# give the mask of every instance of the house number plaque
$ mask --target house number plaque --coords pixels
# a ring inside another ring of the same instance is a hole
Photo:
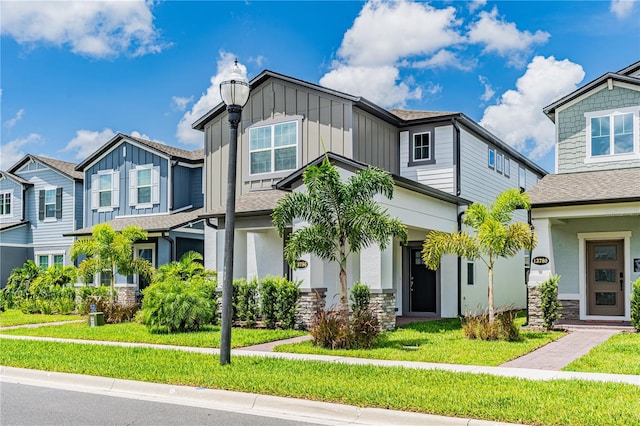
[[[299,269],[303,269],[307,267],[308,266],[308,262],[305,260],[297,260],[296,265],[298,270]]]
[[[537,256],[539,257],[535,257],[532,259],[532,263],[536,265],[545,265],[549,263],[549,258],[542,256]]]

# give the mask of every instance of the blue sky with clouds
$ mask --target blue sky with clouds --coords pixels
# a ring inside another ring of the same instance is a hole
[[[28,152],[78,162],[120,131],[192,150],[202,146],[203,134],[190,129],[191,123],[219,102],[218,84],[228,75],[233,59],[237,57],[249,79],[268,69],[369,99],[383,107],[463,112],[547,169],[553,171],[554,127],[540,110],[555,99],[609,71],[616,71],[640,59],[640,3],[636,0],[590,1],[452,1],[438,2],[382,1],[280,2],[258,1],[232,2],[184,1],[138,2],[116,1],[67,2],[5,1],[0,2],[1,52],[0,72],[1,106],[0,169],[5,169]]]

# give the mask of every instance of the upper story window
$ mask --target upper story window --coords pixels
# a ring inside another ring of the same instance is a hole
[[[521,189],[526,189],[526,171],[524,168],[520,167],[519,168],[519,172],[518,176],[519,186]]]
[[[298,165],[298,121],[292,121],[257,127],[249,129],[249,158],[250,163],[249,167],[251,175],[258,174],[275,173],[283,171],[295,170]]]
[[[429,160],[431,159],[431,135],[429,132],[413,134],[413,147],[412,152],[414,161]]]
[[[106,211],[110,211],[117,207],[119,203],[119,172],[111,170],[100,170],[97,174],[93,174],[91,178],[91,207],[93,210]]]
[[[48,221],[55,221],[62,218],[62,188],[46,188],[38,192],[38,204],[39,220]]]
[[[638,117],[639,107],[633,107],[614,110],[586,113],[587,141],[587,155],[586,162],[610,161],[640,158],[640,147],[638,131],[639,124]]]
[[[496,170],[498,173],[502,173],[503,171],[503,154],[501,153],[497,153],[496,158]]]
[[[12,212],[11,209],[12,197],[12,193],[10,192],[3,192],[5,193],[0,193],[0,216],[11,216]]]
[[[510,159],[505,157],[504,162],[504,176],[506,177],[510,177]]]
[[[492,169],[495,169],[496,159],[496,153],[494,149],[490,148],[488,150],[488,167]]]
[[[140,165],[129,171],[129,205],[138,209],[145,208],[150,208],[155,204],[159,204],[159,192],[160,168],[151,164]]]

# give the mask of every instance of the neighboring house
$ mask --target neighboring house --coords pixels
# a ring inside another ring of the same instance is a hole
[[[82,174],[75,171],[76,164],[64,161],[28,154],[6,172],[0,172],[0,251],[0,282],[3,287],[12,269],[23,265],[26,260],[30,259],[43,268],[56,264],[65,265],[72,265],[68,250],[74,239],[62,235],[82,226]]]
[[[536,301],[537,285],[553,274],[560,274],[559,297],[563,306],[563,318],[569,320],[630,320],[630,301],[631,283],[640,276],[640,61],[615,73],[607,73],[544,108],[544,112],[556,124],[556,174],[546,176],[529,192],[533,202],[532,217],[539,243],[533,254],[535,261],[530,274],[529,290]],[[529,306],[533,324],[539,320],[539,306],[534,303]]]
[[[85,201],[84,218],[84,228],[67,234],[75,237],[91,235],[94,225],[109,222],[117,232],[131,225],[136,225],[147,231],[149,239],[134,244],[134,256],[147,259],[156,267],[180,258],[186,251],[193,250],[204,255],[204,222],[198,216],[202,213],[203,199],[202,183],[203,175],[203,150],[188,151],[145,139],[122,134],[118,134],[82,162],[75,169],[85,177],[83,192]],[[149,284],[142,277],[116,275],[116,283],[122,303],[132,303],[141,290]],[[109,273],[103,273],[95,279],[105,284],[110,281]]]
[[[269,274],[286,275],[302,282],[304,323],[316,304],[337,304],[339,289],[337,268],[309,255],[302,257],[304,267],[291,272],[283,259],[283,239],[279,237],[271,221],[271,214],[279,199],[288,191],[304,191],[300,178],[306,165],[322,161],[324,150],[345,177],[369,165],[380,167],[392,174],[396,185],[393,200],[378,197],[378,201],[408,227],[410,244],[402,247],[396,240],[383,252],[375,245],[352,257],[348,267],[349,286],[359,280],[366,282],[372,290],[374,301],[386,314],[385,325],[391,327],[396,315],[412,315],[452,317],[487,305],[487,270],[481,263],[446,255],[438,272],[424,267],[421,256],[422,243],[430,229],[451,232],[458,230],[462,212],[471,201],[491,203],[498,193],[508,188],[530,189],[546,172],[502,142],[462,113],[386,110],[364,99],[265,70],[250,82],[251,94],[242,114],[239,136],[234,277],[251,277]],[[206,266],[222,274],[224,243],[224,218],[229,128],[225,106],[220,104],[194,123],[192,127],[205,132],[205,217],[214,220],[218,228],[206,227]],[[526,303],[525,252],[499,264],[496,274],[496,306],[524,307]],[[527,214],[519,211],[518,220],[526,220]],[[305,224],[293,223],[292,230]]]

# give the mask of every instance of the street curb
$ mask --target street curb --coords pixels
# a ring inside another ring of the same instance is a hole
[[[308,422],[321,422],[328,425],[347,425],[436,426],[505,426],[513,424],[471,419],[440,416],[375,408],[363,408],[347,405],[265,395],[173,385],[169,385],[75,374],[52,372],[0,366],[0,382],[3,382],[60,389],[181,405],[246,414]]]

